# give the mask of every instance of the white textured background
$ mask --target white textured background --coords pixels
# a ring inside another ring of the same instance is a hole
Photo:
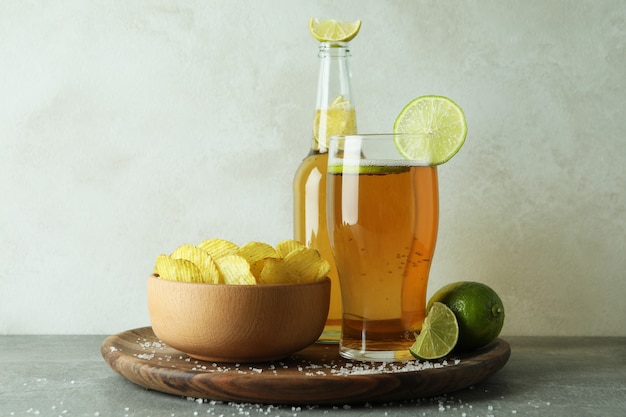
[[[306,29],[309,16],[364,20],[361,32],[352,43],[353,88],[357,103],[359,131],[389,131],[398,112],[408,101],[425,93],[453,97],[465,110],[469,127],[467,142],[455,159],[440,168],[441,221],[439,239],[431,277],[431,292],[446,283],[467,278],[485,282],[502,294],[507,312],[504,335],[625,335],[626,223],[626,4],[623,0],[553,1],[367,1],[323,2],[265,1],[22,1],[0,0],[0,334],[65,333],[113,333],[149,324],[144,285],[157,254],[210,237],[224,237],[240,243],[258,239],[274,243],[292,236],[291,180],[295,169],[308,150],[317,80],[317,45]]]

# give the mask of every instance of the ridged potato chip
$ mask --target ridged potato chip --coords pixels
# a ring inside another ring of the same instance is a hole
[[[244,257],[247,261],[252,262],[262,259],[267,258],[273,258],[278,257],[277,251],[270,245],[266,243],[253,241],[248,243],[243,246],[238,250],[237,255]]]
[[[298,249],[306,247],[305,245],[300,242],[295,240],[290,239],[282,241],[276,245],[276,250],[280,258],[284,258],[290,253]]]
[[[167,255],[158,255],[156,260],[155,273],[160,277],[167,280],[186,282],[201,282],[202,279],[200,270],[195,264],[190,261],[183,259],[175,259]]]
[[[315,281],[324,277],[328,271],[326,269],[327,260],[322,259],[318,251],[312,248],[302,247],[291,252],[286,256],[284,258],[284,262],[291,275],[294,282],[302,283]],[[320,272],[322,272],[326,271],[323,276],[320,276]]]
[[[169,255],[159,255],[153,272],[164,279],[186,282],[193,282],[217,284],[221,283],[243,285],[301,283],[311,282],[325,278],[330,270],[330,264],[320,256],[318,251],[292,239],[284,240],[273,247],[267,243],[252,241],[241,247],[225,239],[213,238],[205,240],[198,245],[186,244],[179,246]]]
[[[320,280],[327,277],[329,272],[330,272],[331,266],[329,262],[325,259],[320,257],[322,261],[319,266],[319,269],[317,275],[317,280]]]
[[[250,265],[250,269],[254,277],[258,279],[263,268],[264,264],[266,258],[277,258],[279,253],[270,245],[266,243],[253,241],[248,243],[241,247],[237,253],[237,255],[241,256],[247,260]]]
[[[184,244],[175,249],[170,256],[175,259],[185,259],[195,264],[201,272],[201,282],[215,284],[219,283],[220,274],[215,263],[208,252],[192,244]]]
[[[198,245],[197,246],[201,249],[206,251],[215,260],[221,257],[228,255],[236,254],[239,249],[238,245],[230,241],[223,239],[215,238],[205,240]]]
[[[216,265],[225,284],[250,285],[254,285],[257,283],[255,278],[250,271],[250,266],[246,259],[237,255],[226,255],[219,258],[215,259]]]
[[[258,284],[281,284],[292,283],[293,279],[288,268],[284,265],[284,260],[280,258],[266,258],[264,262],[258,278]]]

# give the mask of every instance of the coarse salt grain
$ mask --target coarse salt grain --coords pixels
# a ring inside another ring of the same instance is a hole
[[[154,358],[155,354],[134,354],[134,356],[138,357],[140,359],[150,360]]]

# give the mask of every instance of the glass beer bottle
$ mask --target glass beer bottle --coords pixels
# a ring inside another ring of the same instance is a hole
[[[317,249],[323,257],[331,263],[329,275],[331,282],[331,298],[328,319],[319,341],[329,343],[338,343],[341,331],[342,311],[340,287],[334,260],[330,245],[326,221],[326,179],[329,138],[334,135],[356,133],[356,119],[354,103],[351,88],[351,76],[349,64],[350,50],[348,42],[320,42],[319,53],[320,64],[316,105],[313,123],[313,134],[310,152],[302,162],[296,172],[293,184],[294,200],[294,238],[304,244]]]

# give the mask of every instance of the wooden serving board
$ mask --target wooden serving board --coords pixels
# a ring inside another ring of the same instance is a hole
[[[386,363],[359,362],[343,359],[338,353],[337,345],[314,344],[287,358],[271,362],[250,364],[211,363],[194,359],[166,345],[156,338],[150,326],[108,336],[101,346],[101,354],[112,369],[132,382],[146,388],[176,395],[212,400],[276,404],[342,404],[397,401],[435,396],[465,388],[482,381],[501,369],[510,358],[510,345],[501,338],[484,347],[469,354],[451,357],[444,361],[429,362],[417,361]]]

